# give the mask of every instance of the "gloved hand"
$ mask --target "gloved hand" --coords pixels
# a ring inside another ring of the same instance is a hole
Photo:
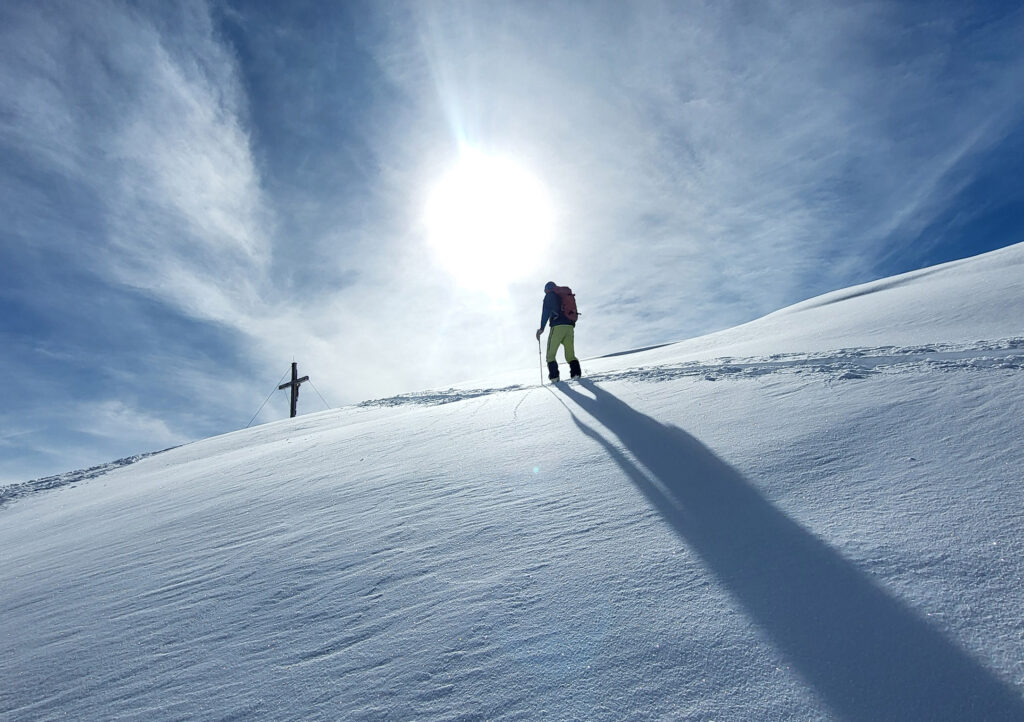
[[[536,333],[536,337],[538,341],[539,340],[542,333],[543,333],[543,329],[538,329]]]

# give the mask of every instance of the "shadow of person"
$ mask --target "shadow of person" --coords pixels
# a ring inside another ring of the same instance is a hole
[[[839,717],[868,720],[1024,720],[1024,700],[1010,687],[822,541],[776,508],[736,471],[683,429],[663,424],[635,410],[594,383],[586,380],[580,382],[595,398],[562,384],[555,387],[617,437],[643,469],[569,410],[580,431],[600,444],[707,567]]]

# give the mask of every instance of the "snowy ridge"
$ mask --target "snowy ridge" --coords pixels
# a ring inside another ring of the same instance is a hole
[[[828,293],[793,305],[740,326],[641,353],[638,359],[647,364],[707,359],[725,355],[740,357],[769,356],[775,353],[824,352],[850,347],[929,345],[937,343],[969,344],[984,340],[1020,337],[1024,331],[1024,295],[1020,287],[1024,271],[1024,242],[989,253]]]
[[[133,464],[141,460],[169,450],[165,449],[161,451],[150,452],[134,455],[84,469],[67,472],[18,483],[0,486],[0,508],[22,497],[65,487],[100,477],[116,469]]]
[[[621,380],[656,382],[690,378],[712,381],[733,378],[753,378],[776,374],[801,374],[821,377],[829,381],[861,379],[874,374],[892,374],[931,369],[944,371],[1017,370],[1024,368],[1024,338],[1017,337],[992,341],[980,341],[972,343],[939,343],[901,347],[889,346],[839,349],[834,351],[790,354],[777,353],[767,357],[737,358],[726,357],[711,360],[629,367],[620,370],[588,373],[587,378],[594,382]],[[433,406],[530,388],[521,384],[497,388],[451,389],[404,394],[361,402],[358,407],[388,407],[410,405]],[[625,356],[632,352],[624,352],[612,356]]]
[[[872,374],[916,371],[925,366],[944,371],[969,370],[1019,370],[1024,368],[1024,338],[1010,338],[990,342],[933,344],[923,346],[855,348],[826,352],[798,354],[774,354],[767,358],[722,358],[711,361],[636,367],[588,375],[592,381],[629,380],[653,382],[692,377],[709,381],[730,378],[752,378],[781,373],[820,375],[828,380],[845,380],[860,379]],[[116,469],[169,450],[142,453],[96,466],[0,487],[0,507],[26,495],[52,490],[96,478]],[[432,406],[531,388],[518,384],[494,388],[466,389],[452,388],[403,394],[360,402],[356,408],[409,406]],[[602,357],[618,357],[662,347],[656,346]]]

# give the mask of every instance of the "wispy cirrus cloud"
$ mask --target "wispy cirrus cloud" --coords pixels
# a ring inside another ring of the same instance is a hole
[[[212,24],[202,5],[173,18],[181,35],[168,35],[165,18],[150,18],[123,5],[83,1],[58,14],[44,4],[18,8],[7,32],[18,39],[4,45],[12,50],[1,82],[9,101],[3,131],[22,158],[38,172],[50,172],[91,200],[97,231],[88,235],[69,222],[66,235],[76,236],[80,260],[97,272],[181,306],[194,316],[235,323],[254,307],[270,256],[266,217],[261,216],[261,192],[244,123],[244,100],[233,69],[233,59],[214,36]],[[24,240],[72,246],[71,237]],[[62,216],[61,198],[51,199],[50,216]]]
[[[24,380],[13,401],[31,406],[5,420],[5,426],[34,416],[46,439],[36,434],[24,455],[53,459],[54,448],[73,458],[73,450],[91,444],[100,453],[123,455],[146,437],[159,444],[185,439],[191,405],[158,392],[177,369],[190,365],[199,375],[190,382],[194,390],[220,369],[207,355],[216,348],[223,364],[235,364],[222,339],[212,347],[184,347],[175,330],[185,331],[191,343],[207,343],[216,335],[202,331],[196,323],[212,322],[241,339],[263,307],[271,254],[272,218],[266,215],[245,118],[246,108],[234,58],[217,36],[208,7],[203,2],[164,6],[90,1],[70,4],[41,3],[4,6],[0,24],[4,53],[0,68],[0,136],[2,207],[8,222],[3,233],[4,289],[0,303],[5,314],[3,370]],[[125,367],[136,372],[128,384],[116,375]],[[144,413],[143,406],[165,416],[165,421]]]

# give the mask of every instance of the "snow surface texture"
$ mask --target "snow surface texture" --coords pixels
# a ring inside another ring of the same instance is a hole
[[[705,719],[1024,720],[1024,553],[1021,427],[1024,409],[1024,293],[1020,288],[1024,245],[822,297],[711,337],[585,362],[585,380],[542,389],[523,378],[404,396],[270,424],[176,448],[55,489],[22,485],[0,511],[0,716],[4,719]]]

